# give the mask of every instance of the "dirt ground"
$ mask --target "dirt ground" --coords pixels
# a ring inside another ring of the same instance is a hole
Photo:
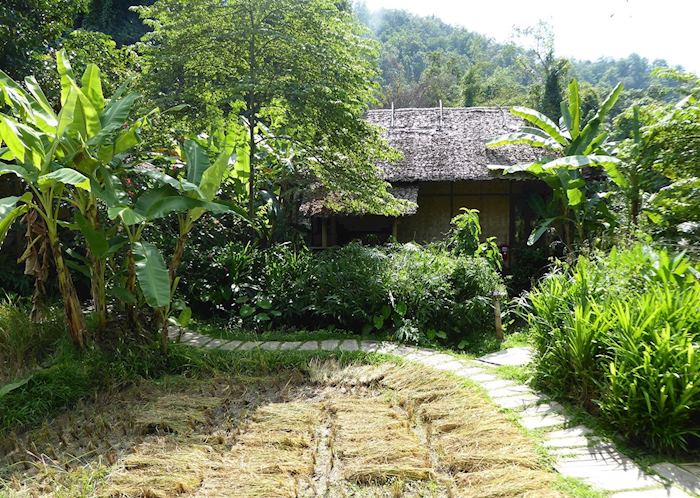
[[[161,498],[184,497],[539,497],[560,496],[552,487],[554,474],[543,466],[531,440],[482,396],[480,392],[447,375],[423,367],[385,363],[380,365],[340,367],[337,363],[312,361],[307,372],[283,371],[274,376],[246,377],[221,376],[202,379],[169,377],[156,382],[144,382],[117,394],[106,395],[77,407],[34,430],[0,440],[0,497],[38,496],[75,497],[80,496]]]

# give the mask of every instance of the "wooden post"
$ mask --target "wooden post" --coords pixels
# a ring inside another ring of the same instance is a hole
[[[495,325],[496,336],[499,341],[504,341],[504,334],[502,325],[500,303],[501,299],[506,296],[498,290],[493,292],[493,297]]]
[[[322,248],[327,248],[328,246],[328,218],[323,217],[325,218],[322,218],[322,243],[321,241]]]
[[[394,218],[392,226],[392,236],[394,240],[394,241],[398,241],[398,222],[399,222],[398,218]]]

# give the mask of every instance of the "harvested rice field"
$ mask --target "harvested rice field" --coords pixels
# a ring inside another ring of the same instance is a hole
[[[102,396],[74,408],[40,427],[0,441],[0,497],[66,496],[167,498],[176,497],[541,497],[565,496],[555,489],[555,474],[544,466],[532,440],[484,398],[480,392],[447,375],[423,367],[393,364],[340,366],[337,362],[312,360],[306,369],[281,371],[272,376],[187,378],[171,377],[135,385],[119,393]]]

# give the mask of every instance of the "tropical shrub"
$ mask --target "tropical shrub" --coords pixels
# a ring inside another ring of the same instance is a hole
[[[534,339],[536,383],[556,396],[572,401],[601,416],[602,420],[632,442],[660,450],[684,450],[700,440],[700,360],[698,348],[700,333],[700,273],[684,255],[671,255],[665,251],[638,245],[626,250],[613,250],[608,257],[580,257],[573,267],[561,266],[533,289],[522,303]]]
[[[395,334],[399,339],[415,341],[439,338],[458,345],[464,336],[490,330],[493,326],[492,293],[503,285],[499,275],[484,257],[456,255],[443,245],[420,246],[413,244],[396,245],[385,247],[370,247],[355,243],[314,254],[307,250],[281,245],[262,250],[250,245],[233,242],[219,250],[212,263],[214,270],[207,273],[205,288],[210,309],[224,311],[237,325],[261,328],[294,326],[309,329],[338,327],[368,334],[379,332]],[[186,297],[190,302],[202,286],[197,286]]]

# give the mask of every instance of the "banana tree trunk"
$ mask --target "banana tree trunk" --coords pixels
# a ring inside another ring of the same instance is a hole
[[[105,279],[106,263],[105,259],[97,257],[88,250],[88,255],[90,264],[91,284],[91,296],[95,309],[96,325],[98,338],[102,336],[107,326],[107,317],[106,286]],[[91,202],[86,212],[86,218],[88,222],[94,230],[99,229],[96,203]]]
[[[170,264],[169,271],[171,286],[174,281],[176,276],[183,257],[189,231],[184,231],[186,232],[180,234],[176,242],[176,244]]]
[[[32,297],[32,308],[30,316],[32,322],[37,323],[41,322],[44,317],[44,298],[46,294],[46,284],[50,267],[49,260],[50,256],[47,231],[45,223],[40,217],[36,210],[32,209],[24,216],[24,222],[27,226],[25,236],[28,249],[23,256],[23,260],[25,264],[25,275],[31,275],[34,279],[34,291]]]
[[[132,250],[130,248],[127,255],[127,275],[126,290],[133,296],[137,296],[137,280],[135,268],[135,262]],[[141,326],[138,317],[138,311],[137,304],[127,304],[127,321],[129,326],[134,330],[140,332],[141,330]]]
[[[56,230],[48,226],[49,240],[54,260],[58,278],[59,288],[62,298],[64,306],[67,324],[72,341],[77,348],[84,349],[86,342],[86,323],[72,278],[65,264],[62,254],[60,242]]]

